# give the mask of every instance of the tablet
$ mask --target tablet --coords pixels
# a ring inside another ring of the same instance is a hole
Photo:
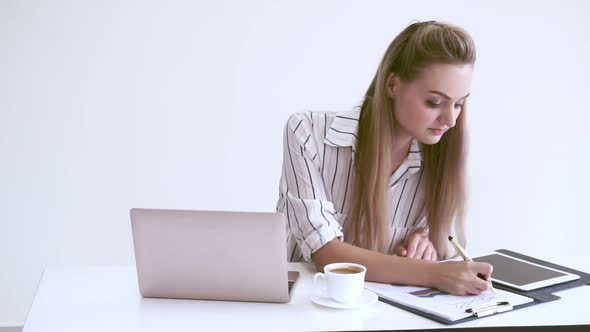
[[[515,288],[524,291],[528,291],[548,286],[578,279],[581,278],[579,276],[519,259],[511,256],[499,253],[488,255],[472,259],[477,262],[485,262],[493,265],[493,271],[491,280],[499,284]]]

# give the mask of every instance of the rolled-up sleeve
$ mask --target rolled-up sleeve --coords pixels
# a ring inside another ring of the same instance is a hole
[[[277,210],[285,215],[290,233],[296,240],[305,261],[311,261],[311,254],[318,250],[326,244],[336,238],[342,239],[343,235],[341,226],[335,217],[336,213],[334,206],[327,198],[324,182],[320,174],[321,164],[318,146],[318,137],[314,134],[311,117],[302,113],[296,113],[289,118],[284,130],[283,159],[282,172]]]
[[[426,215],[426,211],[424,207],[421,214],[417,217],[415,224],[411,227],[412,233],[417,232],[424,232],[428,233],[429,232],[429,228],[428,219]]]

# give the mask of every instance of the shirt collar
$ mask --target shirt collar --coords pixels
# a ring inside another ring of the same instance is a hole
[[[360,106],[350,111],[340,112],[336,113],[324,140],[324,143],[336,147],[351,147],[354,153],[356,150],[357,133],[360,114]]]
[[[423,160],[422,147],[418,140],[415,138],[413,138],[412,141],[407,159],[410,161],[416,160],[421,161]]]
[[[422,165],[423,159],[423,153],[421,145],[416,138],[413,138],[408,155],[405,161],[406,164],[412,174],[418,171]]]

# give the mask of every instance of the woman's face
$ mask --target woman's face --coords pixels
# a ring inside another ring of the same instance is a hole
[[[437,144],[444,133],[455,125],[456,121],[469,94],[473,71],[473,66],[469,64],[433,64],[426,67],[417,79],[407,82],[403,82],[392,73],[387,82],[387,95],[394,100],[394,114],[396,122],[395,135],[399,137],[413,137],[423,144]]]

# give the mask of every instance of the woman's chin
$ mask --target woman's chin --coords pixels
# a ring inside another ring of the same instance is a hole
[[[424,144],[429,145],[437,144],[440,140],[443,137],[441,136],[435,136],[427,135],[429,136],[421,137],[417,137],[417,139],[420,143]]]

